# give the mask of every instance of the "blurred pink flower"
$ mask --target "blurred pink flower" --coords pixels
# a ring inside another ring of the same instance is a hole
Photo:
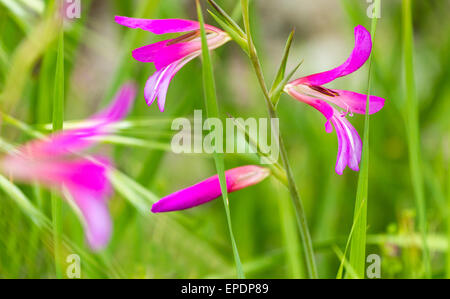
[[[88,242],[94,250],[102,249],[109,241],[112,230],[112,225],[107,206],[107,200],[111,193],[112,188],[108,179],[108,172],[111,168],[111,164],[104,157],[82,157],[79,152],[95,144],[95,138],[112,132],[111,124],[120,120],[125,117],[131,108],[136,94],[136,87],[132,84],[126,84],[121,90],[112,104],[100,113],[90,118],[82,128],[63,131],[45,139],[36,140],[24,145],[16,154],[10,154],[0,160],[0,168],[13,179],[29,183],[38,182],[50,188],[56,188],[61,192],[66,190],[80,211],[85,229]]]
[[[286,85],[285,92],[296,99],[313,107],[322,113],[327,119],[326,126],[326,132],[331,133],[333,130],[332,123],[336,130],[338,138],[339,148],[336,168],[336,172],[341,175],[347,166],[355,171],[359,171],[359,165],[361,160],[362,148],[362,143],[357,131],[346,118],[348,114],[351,116],[355,113],[362,114],[366,114],[367,99],[367,95],[357,93],[349,91],[329,89],[322,86],[340,77],[346,76],[356,71],[361,68],[370,56],[372,48],[372,42],[370,34],[363,26],[360,25],[355,28],[355,46],[353,51],[345,63],[338,67],[328,71],[301,78]],[[374,96],[370,96],[370,101],[369,114],[373,114],[379,111],[384,107],[385,99]]]
[[[170,82],[179,70],[190,61],[200,56],[202,47],[201,43],[200,26],[198,22],[194,21],[179,19],[138,19],[119,16],[115,16],[115,21],[119,24],[134,29],[138,28],[144,30],[149,31],[155,34],[177,33],[188,32],[180,37],[151,44],[134,50],[132,54],[136,60],[147,63],[153,62],[157,71],[148,79],[145,87],[144,94],[146,101],[149,106],[158,98],[158,105],[161,112],[163,112],[165,105],[167,92]],[[223,45],[231,39],[227,33],[215,27],[209,25],[205,25],[208,45],[210,50],[215,49]]]
[[[197,184],[167,196],[160,200],[152,206],[152,212],[155,213],[168,212],[189,209],[209,202],[221,196],[222,194],[218,175],[210,178]],[[225,172],[228,193],[230,193],[255,185],[262,181],[270,175],[270,170],[260,167],[250,165],[229,170]]]

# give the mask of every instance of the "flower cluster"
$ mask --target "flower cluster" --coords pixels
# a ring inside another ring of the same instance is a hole
[[[112,193],[108,175],[112,168],[111,163],[103,156],[82,156],[82,151],[95,145],[97,138],[112,133],[112,124],[124,118],[132,106],[136,93],[135,87],[131,84],[126,84],[109,107],[89,119],[82,128],[63,131],[44,139],[36,140],[22,146],[17,153],[5,156],[0,161],[0,169],[13,179],[30,183],[37,182],[66,194],[74,202],[81,213],[88,242],[93,249],[97,250],[103,248],[111,237],[112,223],[107,206],[108,199]],[[339,146],[336,167],[336,172],[341,175],[346,167],[358,172],[361,159],[362,143],[358,133],[346,117],[355,114],[366,114],[367,102],[370,115],[383,109],[385,100],[379,97],[366,95],[344,90],[330,89],[324,86],[338,78],[349,75],[362,67],[371,55],[372,41],[369,32],[362,26],[356,26],[355,31],[355,47],[349,58],[340,66],[328,71],[300,78],[287,84],[284,88],[285,92],[297,100],[312,106],[324,115],[326,119],[325,130],[329,133],[336,129]],[[160,111],[164,111],[169,84],[178,71],[190,61],[201,55],[202,46],[199,22],[177,19],[148,20],[116,16],[115,21],[119,24],[130,28],[146,30],[155,34],[183,33],[181,36],[155,43],[136,49],[132,52],[133,57],[140,62],[153,63],[157,71],[147,80],[144,91],[145,100],[149,106],[157,99]],[[222,192],[218,175],[165,197],[153,205],[152,212],[157,213],[184,210],[201,205],[220,197]],[[227,192],[231,193],[259,183],[270,175],[270,170],[258,166],[250,165],[232,169],[225,172]],[[229,35],[216,27],[205,25],[208,46],[210,50],[216,49],[231,40]]]
[[[0,169],[10,177],[16,180],[31,183],[35,182],[40,183],[50,188],[56,189],[62,193],[67,193],[81,213],[83,223],[85,227],[88,242],[94,250],[102,249],[108,242],[111,236],[112,224],[107,206],[107,201],[111,194],[112,189],[108,178],[108,174],[112,167],[110,162],[103,156],[86,157],[81,155],[82,151],[96,144],[96,138],[113,133],[112,125],[126,116],[131,108],[137,91],[133,84],[126,84],[120,91],[111,105],[101,112],[88,119],[82,128],[64,131],[55,134],[46,139],[35,140],[21,147],[17,153],[3,157],[0,161]]]

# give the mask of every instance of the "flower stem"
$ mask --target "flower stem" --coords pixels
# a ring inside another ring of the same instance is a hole
[[[289,161],[287,151],[283,139],[280,133],[279,140],[279,144],[282,161],[285,168],[288,181],[288,187],[295,210],[303,247],[309,278],[318,278],[318,277],[313,248],[303,204],[299,194],[298,190]],[[272,120],[278,118],[276,110],[272,103],[268,89],[263,74],[261,65],[251,34],[248,6],[248,0],[241,0],[242,11],[244,20],[245,30],[247,35],[249,50],[249,55],[264,96],[266,103],[269,116]]]

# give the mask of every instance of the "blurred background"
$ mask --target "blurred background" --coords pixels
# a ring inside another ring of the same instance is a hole
[[[65,21],[65,121],[82,120],[106,105],[122,83],[131,79],[139,83],[139,95],[129,120],[134,124],[117,134],[140,142],[124,144],[112,141],[95,149],[113,157],[115,165],[130,181],[124,179],[109,204],[114,221],[113,240],[104,252],[92,253],[86,245],[82,227],[68,204],[64,203],[64,231],[67,254],[80,254],[82,278],[234,278],[235,270],[223,204],[221,199],[188,211],[164,215],[152,215],[149,210],[136,209],[136,202],[157,199],[215,174],[214,160],[208,155],[176,155],[170,152],[171,120],[177,117],[191,117],[194,110],[204,108],[200,58],[195,60],[179,72],[170,85],[165,112],[160,114],[156,105],[147,106],[143,96],[143,88],[147,79],[154,71],[153,65],[137,62],[131,56],[131,50],[168,37],[122,27],[113,22],[116,15],[150,18],[181,18],[196,19],[195,0],[81,0],[81,18]],[[423,276],[422,249],[417,227],[417,214],[410,172],[405,116],[407,111],[402,48],[402,0],[382,0],[381,17],[378,22],[374,50],[372,94],[388,99],[384,109],[371,118],[367,254],[379,254],[382,262],[382,278],[415,278]],[[450,275],[446,262],[448,253],[450,197],[449,181],[450,39],[449,0],[413,1],[415,77],[420,116],[421,166],[425,190],[428,242],[432,259],[433,277],[440,278]],[[321,278],[335,278],[340,261],[337,251],[343,251],[352,226],[358,178],[358,174],[348,169],[341,177],[334,172],[338,146],[336,135],[325,133],[323,116],[312,108],[283,95],[279,106],[280,124],[307,214]],[[358,23],[369,29],[372,21],[367,15],[369,4],[365,0],[315,1],[299,0],[251,0],[251,14],[256,43],[268,84],[274,79],[289,32],[295,27],[295,38],[288,66],[289,71],[303,58],[304,62],[295,78],[335,67],[346,60],[354,45],[353,29]],[[11,114],[36,130],[47,132],[45,125],[50,123],[57,48],[57,27],[46,27],[50,0],[0,0],[0,108],[12,104]],[[304,277],[300,242],[287,189],[271,178],[258,185],[230,195],[231,216],[237,244],[247,278],[289,278]],[[0,278],[50,278],[55,277],[51,230],[38,228],[7,192],[0,191]],[[212,52],[221,116],[266,117],[264,99],[246,55],[232,42]],[[356,73],[333,82],[328,86],[364,93],[367,89],[368,65]],[[30,201],[51,220],[49,193],[35,186],[18,185]],[[12,144],[21,144],[31,138],[13,126],[1,123],[1,138]],[[226,169],[259,161],[249,155],[226,155]],[[240,20],[239,1],[216,0],[222,7]],[[364,117],[356,115],[350,120],[362,137]],[[207,23],[218,26],[209,15]]]

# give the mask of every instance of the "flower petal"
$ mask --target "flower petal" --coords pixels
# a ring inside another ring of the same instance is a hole
[[[333,97],[328,97],[327,100],[342,108],[346,111],[353,113],[362,114],[366,114],[367,100],[367,95],[349,91],[341,90],[335,90],[331,90],[335,92],[340,95]],[[369,114],[373,114],[379,112],[383,108],[385,103],[385,99],[380,97],[374,96],[370,96]]]
[[[132,52],[133,58],[138,61],[147,63],[149,62],[153,62],[157,70],[161,70],[174,62],[179,60],[189,55],[194,52],[201,50],[201,46],[198,42],[176,43],[178,44],[167,45],[170,41],[157,42],[159,43],[149,45],[136,49]]]
[[[82,218],[81,219],[85,228],[86,234],[86,238],[91,248],[96,251],[103,249],[108,243],[111,237],[112,231],[112,222],[106,201],[92,195],[91,193],[76,189],[69,189],[69,192],[73,198],[74,201],[81,213]]]
[[[3,171],[13,177],[14,179],[28,183],[37,182],[42,184],[51,189],[56,189],[60,191],[67,188],[75,203],[81,212],[82,220],[86,228],[86,235],[90,245],[94,250],[98,250],[105,246],[110,238],[112,225],[107,207],[107,199],[110,194],[112,189],[108,179],[107,174],[109,167],[109,162],[102,158],[97,158],[96,162],[83,158],[75,160],[55,160],[30,159],[19,155],[17,156],[8,156],[1,161],[1,167]]]
[[[304,95],[297,90],[297,86],[287,85],[286,89],[287,93],[296,99],[313,107],[323,114],[327,120],[325,127],[327,133],[331,133],[333,131],[332,124],[335,127],[338,138],[338,148],[339,146],[336,168],[336,172],[342,176],[344,170],[348,165],[352,170],[359,171],[359,164],[361,160],[362,146],[362,142],[357,131],[350,123],[341,112],[338,111],[325,101]]]
[[[197,184],[172,194],[160,200],[152,206],[152,212],[155,213],[168,212],[189,209],[204,204],[217,198],[222,194],[218,175],[210,178]],[[226,171],[227,191],[231,193],[256,184],[260,182],[269,176],[270,172],[268,169],[256,166],[245,166]]]
[[[136,85],[133,83],[125,83],[121,88],[110,105],[102,111],[90,118],[95,119],[103,121],[105,123],[110,123],[114,122],[119,121],[126,117],[130,111],[133,105],[134,101],[136,97],[137,89]]]
[[[175,33],[192,31],[200,29],[199,23],[195,21],[188,20],[182,19],[144,19],[132,18],[121,16],[116,16],[115,21],[119,24],[130,28],[146,30],[158,35],[162,34],[171,33]],[[205,24],[205,29],[216,32],[221,30],[215,27]]]
[[[334,114],[334,110],[332,106],[326,102],[322,100],[307,96],[301,93],[297,90],[296,86],[290,85],[286,85],[286,92],[294,98],[313,107],[323,114],[327,120],[325,127],[327,133],[331,133],[333,130],[330,120],[331,120]]]
[[[347,166],[351,169],[355,171],[359,171],[359,165],[361,161],[362,151],[362,142],[358,133],[345,117],[340,115],[336,113],[332,120],[336,130],[338,138],[338,145],[339,147],[337,161],[335,171],[340,175],[342,175],[344,170]]]
[[[332,89],[325,88],[321,86],[313,86],[301,84],[295,85],[287,84],[286,89],[293,90],[289,93],[296,98],[304,96],[308,97],[310,99],[320,99],[329,102],[342,108],[348,113],[352,113],[365,114],[367,102],[367,95],[349,91]],[[371,115],[379,111],[384,107],[385,99],[374,96],[370,96],[370,105],[369,109]]]
[[[345,76],[354,72],[364,65],[370,56],[372,48],[372,42],[370,33],[363,26],[359,25],[355,28],[355,46],[353,51],[348,59],[340,66],[334,69],[324,72],[312,75],[297,80],[290,83],[293,85],[302,84],[315,85],[320,86],[335,80],[336,79]]]
[[[145,87],[144,92],[144,96],[149,107],[153,103],[156,98],[158,98],[158,105],[161,112],[164,112],[167,93],[169,85],[171,81],[178,71],[185,65],[189,62],[197,57],[199,55],[195,54],[183,59],[177,61],[160,70],[155,72],[148,80]]]
[[[195,32],[192,34],[187,34],[175,39],[168,40],[159,42],[135,49],[132,53],[134,59],[138,61],[146,63],[153,62],[157,70],[161,70],[174,62],[192,55],[196,54],[200,55],[201,51],[201,39]],[[220,31],[218,32],[207,34],[207,41],[209,49],[212,50],[217,48],[223,45],[230,40],[229,34]]]
[[[120,120],[126,116],[131,108],[136,95],[136,87],[130,83],[124,85],[116,96],[112,104],[101,112],[92,117],[86,122],[87,127],[79,129],[68,130],[55,134],[48,139],[39,140],[33,141],[27,144],[22,148],[22,152],[29,157],[41,158],[59,156],[72,152],[79,151],[91,146],[94,142],[93,138],[110,132],[109,124]]]

